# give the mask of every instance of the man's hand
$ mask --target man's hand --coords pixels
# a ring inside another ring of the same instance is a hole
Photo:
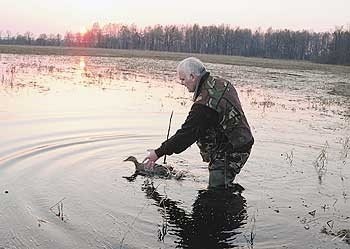
[[[146,168],[153,169],[153,167],[155,163],[159,158],[153,149],[146,150],[148,151],[148,157],[147,155],[143,161],[144,165],[145,163]]]

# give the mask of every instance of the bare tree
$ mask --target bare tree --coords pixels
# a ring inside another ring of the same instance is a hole
[[[67,32],[62,40],[61,34],[52,35],[40,34],[36,40],[32,32],[27,31],[24,35],[18,34],[12,37],[10,31],[6,31],[7,37],[5,39],[1,37],[2,32],[0,30],[0,43],[5,44],[18,44],[52,46],[70,46],[93,47],[120,49],[138,49],[164,51],[184,52],[214,54],[233,55],[272,58],[307,60],[323,63],[350,64],[350,28],[338,27],[332,32],[313,32],[304,30],[300,31],[294,31],[286,29],[282,30],[274,30],[270,28],[265,31],[260,29],[253,31],[249,29],[244,29],[223,24],[218,26],[214,25],[205,26],[201,26],[197,24],[184,26],[168,25],[164,26],[160,25],[150,26],[140,29],[135,25],[127,25],[110,23],[101,27],[96,21],[85,33],[77,33]]]

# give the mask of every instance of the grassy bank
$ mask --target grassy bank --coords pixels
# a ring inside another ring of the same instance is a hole
[[[252,66],[268,68],[283,69],[310,70],[333,71],[333,72],[350,73],[350,66],[344,66],[330,65],[318,64],[304,61],[284,60],[273,59],[255,58],[235,56],[216,55],[200,54],[165,52],[154,51],[134,50],[107,49],[97,48],[60,47],[39,46],[0,45],[0,53],[21,54],[50,55],[84,56],[113,57],[137,57],[170,60],[180,60],[190,56],[194,56],[205,62],[225,64],[247,66]]]

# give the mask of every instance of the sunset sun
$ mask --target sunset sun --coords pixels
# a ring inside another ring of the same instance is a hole
[[[87,28],[84,26],[82,27],[81,27],[79,32],[82,34],[85,34],[87,32]]]

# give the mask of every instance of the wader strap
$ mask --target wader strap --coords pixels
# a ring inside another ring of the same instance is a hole
[[[224,90],[219,99],[218,100],[216,107],[216,109],[217,109],[221,100],[224,96],[224,95],[228,88],[230,84],[231,83],[227,83],[227,85],[226,85]]]
[[[225,188],[226,190],[228,186],[227,185],[227,152],[225,152],[224,167],[224,180]]]

